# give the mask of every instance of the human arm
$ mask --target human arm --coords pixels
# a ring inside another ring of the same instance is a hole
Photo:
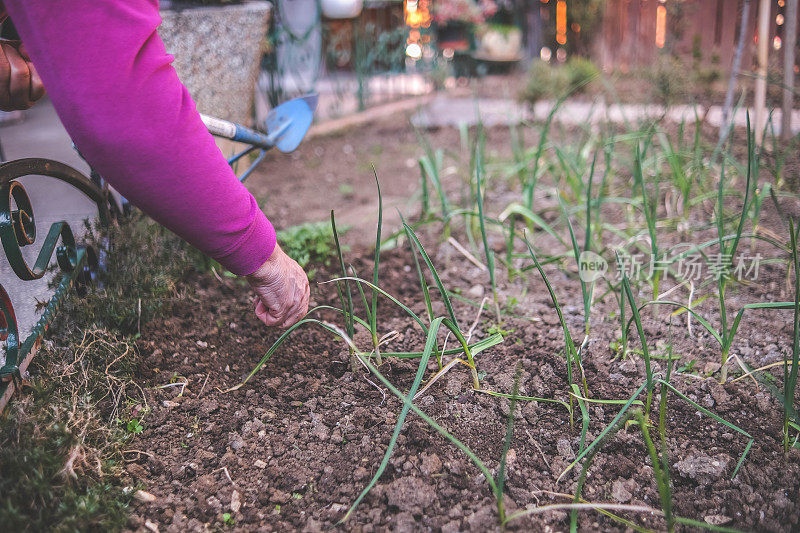
[[[156,30],[160,20],[155,0],[4,0],[7,9],[65,127],[83,155],[101,175],[137,207],[236,274],[245,275],[277,290],[303,271],[280,252],[273,258],[276,247],[275,231],[245,187],[240,184],[201,121],[189,93],[180,82]],[[259,293],[262,303],[267,304],[263,293]]]

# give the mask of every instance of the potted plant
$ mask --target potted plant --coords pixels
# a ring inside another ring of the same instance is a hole
[[[485,24],[480,26],[477,31],[477,35],[479,41],[477,55],[492,61],[516,61],[521,58],[522,40],[522,33],[520,29],[514,25],[498,24]]]
[[[363,0],[322,0],[320,1],[322,13],[326,18],[333,19],[348,19],[358,17],[362,10],[363,6]]]
[[[497,4],[492,0],[441,0],[434,5],[433,13],[437,26],[437,39],[440,49],[449,48],[454,50],[465,51],[472,48],[473,29],[475,25],[483,23],[497,11]]]

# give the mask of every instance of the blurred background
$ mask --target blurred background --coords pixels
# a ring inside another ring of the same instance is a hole
[[[322,95],[321,118],[337,116],[390,100],[446,89],[470,87],[480,96],[505,97],[532,104],[544,99],[559,97],[573,86],[601,72],[604,82],[574,90],[628,103],[724,105],[731,74],[736,82],[733,102],[754,105],[755,81],[763,67],[768,106],[780,107],[785,80],[784,64],[787,57],[792,81],[798,70],[795,58],[797,8],[788,0],[415,0],[374,2],[357,0],[276,0],[258,83],[260,97],[270,106],[296,94],[318,90]]]
[[[444,90],[471,90],[474,96],[511,99],[528,105],[567,94],[610,102],[665,105],[698,104],[707,112],[711,106],[751,106],[784,107],[793,91],[796,63],[797,8],[795,0],[288,0],[237,2],[224,0],[162,1],[162,36],[181,76],[204,112],[243,122],[254,116],[258,124],[270,108],[294,96],[318,91],[322,96],[317,121],[340,117],[388,102],[428,95]],[[0,114],[0,123],[23,120],[25,113]],[[601,73],[601,83],[582,84]],[[766,84],[760,93],[759,80]]]

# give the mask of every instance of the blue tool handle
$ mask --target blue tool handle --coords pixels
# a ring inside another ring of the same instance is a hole
[[[210,133],[214,135],[257,147],[264,149],[268,149],[274,146],[277,135],[266,135],[236,123],[201,114],[201,118]],[[279,135],[281,132],[274,132]]]

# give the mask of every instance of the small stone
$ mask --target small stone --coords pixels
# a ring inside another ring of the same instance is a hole
[[[262,469],[266,468],[267,464],[267,463],[260,459],[258,459],[254,461],[254,466],[260,469]]]
[[[234,490],[231,497],[231,502],[230,506],[232,511],[236,513],[240,510],[241,506],[240,493],[236,490]]]
[[[563,438],[558,440],[557,445],[557,449],[558,453],[562,458],[566,459],[570,459],[574,457],[574,453],[572,449],[568,439]]]
[[[148,519],[149,520],[146,520],[144,525],[146,529],[154,533],[158,533],[159,531],[158,525]]]
[[[420,405],[424,407],[428,407],[434,404],[435,402],[435,398],[431,395],[430,394],[423,396],[420,400]]]
[[[675,464],[675,467],[681,476],[701,480],[714,480],[719,479],[724,476],[725,470],[728,464],[728,460],[722,456],[713,457],[706,455],[690,455]]]
[[[311,432],[311,435],[319,439],[324,441],[328,439],[330,435],[330,429],[321,422],[317,422],[314,426]]]
[[[426,455],[426,454],[422,456],[422,460],[420,469],[423,474],[427,476],[433,474],[435,474],[441,471],[443,465],[439,457],[435,454]]]
[[[235,330],[238,327],[236,323],[235,322],[231,322],[229,325],[229,327],[231,330]]]
[[[705,522],[711,525],[717,526],[721,526],[732,522],[732,518],[724,515],[709,515],[704,517]]]
[[[244,442],[241,436],[237,433],[234,433],[229,436],[229,445],[233,451],[237,451],[243,447]]]
[[[331,504],[330,509],[332,513],[339,513],[348,509],[348,506],[345,504],[344,504],[335,503]]]
[[[507,451],[506,456],[506,465],[510,468],[515,463],[517,456],[515,449],[511,448]]]
[[[206,348],[208,347],[208,343],[205,341],[196,341],[196,345],[201,348]]]
[[[169,408],[178,407],[180,404],[177,402],[172,401],[168,400],[163,400],[162,404],[165,408]]]
[[[625,488],[623,480],[618,480],[613,483],[612,488],[612,497],[617,501],[623,503],[630,501],[633,495]]]
[[[146,491],[142,490],[137,490],[134,494],[134,498],[139,501],[145,503],[150,503],[156,500],[156,496]]]
[[[485,293],[485,288],[481,285],[473,285],[467,292],[468,295],[474,298],[478,299],[483,297]]]

